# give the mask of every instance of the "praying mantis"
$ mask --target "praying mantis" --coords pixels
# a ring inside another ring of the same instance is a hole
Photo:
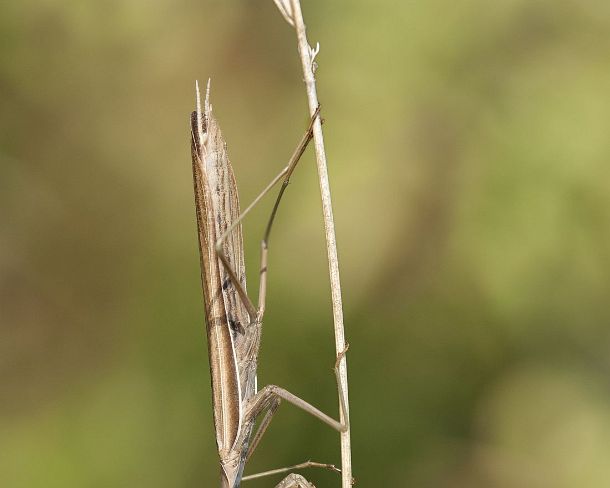
[[[256,371],[266,297],[268,241],[272,225],[280,202],[293,171],[312,137],[313,123],[319,115],[319,107],[312,116],[309,126],[296,148],[286,167],[279,173],[244,212],[240,214],[238,193],[232,168],[228,158],[226,145],[210,104],[210,85],[209,80],[203,110],[199,88],[196,83],[196,109],[191,115],[191,145],[194,188],[207,338],[211,378],[215,433],[221,468],[221,488],[238,488],[241,482],[244,466],[258,445],[281,401],[285,400],[307,412],[339,432],[344,432],[348,427],[348,414],[338,375],[338,364],[345,351],[338,355],[335,365],[343,423],[337,421],[288,391],[275,385],[268,385],[258,391]],[[280,180],[282,183],[267,225],[261,245],[261,258],[258,303],[254,305],[247,293],[241,220]],[[291,474],[279,483],[275,488],[313,488],[312,484],[299,475]],[[253,434],[255,421],[264,413],[257,431]]]

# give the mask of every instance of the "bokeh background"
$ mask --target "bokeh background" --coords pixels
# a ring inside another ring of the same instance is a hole
[[[303,0],[310,42],[320,42],[318,87],[323,109],[345,302],[354,462],[357,487],[610,487],[610,165],[610,3],[597,0],[397,1]],[[244,204],[250,202],[286,161],[307,123],[306,102],[294,34],[269,0],[45,1],[1,2],[0,14],[0,486],[8,488],[123,487],[214,487],[218,483],[193,205],[188,118],[194,104],[194,80],[212,78],[212,102],[226,138]],[[326,259],[315,166],[311,150],[296,172],[272,236],[268,302],[258,384],[278,383],[336,416],[337,402],[332,371],[334,352]],[[292,407],[283,405],[247,470],[251,473],[304,461],[339,462],[338,435]],[[272,201],[270,197],[244,224],[250,289],[255,294],[259,243]],[[339,486],[337,474],[312,470],[305,474],[320,487]],[[276,479],[249,482],[251,488],[275,486]]]

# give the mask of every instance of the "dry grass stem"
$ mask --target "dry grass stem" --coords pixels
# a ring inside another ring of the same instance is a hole
[[[347,364],[345,354],[346,346],[344,329],[342,300],[334,223],[325,149],[321,122],[319,117],[313,127],[313,135],[322,203],[329,267],[336,351],[339,361],[339,372],[338,376],[340,401],[345,401],[345,410],[349,413],[347,370]],[[314,59],[320,49],[318,44],[314,50],[310,47],[306,35],[306,29],[299,0],[274,0],[284,18],[296,30],[299,56],[301,60],[310,113],[314,113],[319,104],[316,90],[315,71],[316,67]],[[349,418],[344,418],[340,408],[341,422],[349,426],[341,435],[342,488],[350,488],[352,483],[351,448]]]

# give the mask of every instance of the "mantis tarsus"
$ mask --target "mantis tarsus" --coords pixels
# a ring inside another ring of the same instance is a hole
[[[202,285],[205,304],[209,359],[211,372],[214,421],[221,468],[221,488],[239,488],[244,466],[261,439],[281,401],[284,400],[304,410],[338,431],[344,431],[348,426],[335,420],[301,399],[282,388],[271,384],[257,391],[256,372],[266,294],[268,239],[278,206],[291,175],[312,136],[312,126],[319,114],[319,107],[313,115],[309,126],[287,165],[244,212],[240,214],[238,196],[234,175],[227,154],[226,144],[213,114],[209,99],[209,81],[203,112],[198,85],[196,111],[191,114],[191,141],[195,199],[199,242]],[[254,305],[247,294],[241,224],[241,220],[276,183],[283,181],[274,206],[261,245],[261,261],[258,306]],[[277,488],[311,488],[311,484],[298,475],[291,475],[282,481]],[[256,419],[261,413],[265,414],[256,433],[250,442]],[[344,420],[348,418],[343,396],[340,390],[340,404]]]

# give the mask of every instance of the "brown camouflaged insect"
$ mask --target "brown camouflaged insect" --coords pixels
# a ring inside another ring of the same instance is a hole
[[[217,446],[220,459],[222,488],[239,488],[245,464],[260,441],[282,399],[304,410],[339,431],[344,431],[347,427],[286,390],[271,384],[258,391],[256,374],[262,322],[265,306],[267,266],[267,242],[277,209],[292,172],[312,137],[312,126],[319,114],[319,107],[313,115],[308,128],[287,165],[241,215],[234,173],[228,158],[226,145],[209,102],[209,81],[203,112],[198,86],[196,87],[197,103],[196,110],[191,115],[191,141],[195,199],[199,241],[201,272],[212,387],[213,407]],[[262,243],[258,306],[256,307],[247,295],[241,220],[279,180],[283,182],[271,214]],[[314,487],[299,475],[290,475],[276,486],[283,488]],[[255,435],[251,438],[256,419],[262,412],[266,413]],[[345,412],[345,404],[341,395],[341,409]],[[309,465],[332,466],[305,462]]]

